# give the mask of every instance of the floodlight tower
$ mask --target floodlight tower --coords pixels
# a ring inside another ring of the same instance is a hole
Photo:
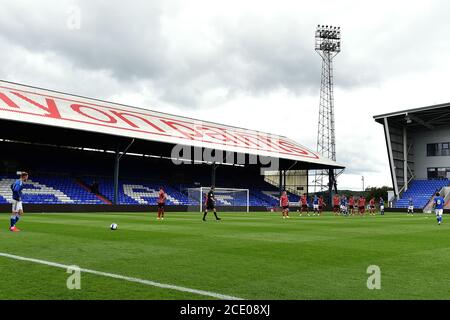
[[[321,56],[322,60],[320,99],[318,128],[317,145],[317,152],[321,155],[332,160],[336,161],[335,123],[334,118],[334,104],[333,81],[333,59],[341,50],[341,31],[340,27],[318,25],[315,34],[315,51]],[[324,170],[316,171],[315,176],[315,191],[324,191],[328,188],[331,196],[333,187],[337,193],[336,176],[333,170]],[[324,183],[328,180],[328,183]]]

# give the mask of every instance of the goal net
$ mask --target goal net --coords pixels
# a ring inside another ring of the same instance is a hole
[[[249,212],[249,189],[223,188],[215,188],[214,193],[216,200],[215,204],[218,210],[226,211],[239,212]],[[195,212],[202,212],[205,208],[205,201],[207,193],[210,191],[210,187],[199,187],[195,188],[188,188],[187,192],[189,200],[188,211]]]

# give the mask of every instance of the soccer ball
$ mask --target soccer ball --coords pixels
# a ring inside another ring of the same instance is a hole
[[[110,228],[112,229],[110,230],[117,230],[118,226],[116,223],[112,223],[114,224],[111,224]]]

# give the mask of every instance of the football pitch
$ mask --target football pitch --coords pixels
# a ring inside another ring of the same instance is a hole
[[[201,213],[166,213],[165,221],[157,221],[154,213],[102,213],[26,214],[18,225],[22,233],[8,232],[9,214],[0,214],[0,299],[219,299],[223,296],[248,299],[450,299],[450,278],[447,271],[450,266],[450,219],[445,215],[443,225],[438,226],[433,214],[417,214],[412,217],[405,214],[391,214],[372,216],[336,217],[329,213],[321,217],[299,217],[297,213],[291,212],[291,218],[284,220],[277,213],[220,213],[223,221],[215,221],[211,213],[206,222],[201,222]],[[368,275],[367,270],[372,264],[380,268],[381,290],[369,290],[367,286]],[[72,275],[65,267],[74,265],[81,267],[80,289],[68,290],[67,281]],[[115,232],[109,229],[110,223],[117,223],[119,227]]]

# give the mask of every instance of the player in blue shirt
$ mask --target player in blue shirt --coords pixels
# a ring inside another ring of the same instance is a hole
[[[380,211],[381,215],[384,215],[384,211],[385,207],[384,199],[381,197],[380,196],[379,203]]]
[[[407,215],[411,214],[412,216],[414,213],[414,204],[412,199],[410,196],[408,203],[408,208]]]
[[[320,211],[319,213],[319,199],[317,195],[314,195],[313,202],[312,200],[313,204],[313,216],[317,215],[315,214],[319,215]]]
[[[348,213],[347,198],[344,194],[341,198],[340,203],[340,209],[342,214],[346,216],[348,215]]]
[[[12,203],[12,213],[10,221],[10,231],[14,232],[18,232],[21,230],[16,227],[16,225],[23,213],[22,196],[22,192],[24,188],[24,184],[28,179],[28,173],[22,172],[19,179],[14,182],[11,186],[13,202]]]
[[[434,200],[433,206],[435,210],[436,217],[437,219],[438,225],[441,225],[442,221],[443,212],[444,206],[444,201],[443,197],[441,197],[439,192],[437,192],[435,197]]]

